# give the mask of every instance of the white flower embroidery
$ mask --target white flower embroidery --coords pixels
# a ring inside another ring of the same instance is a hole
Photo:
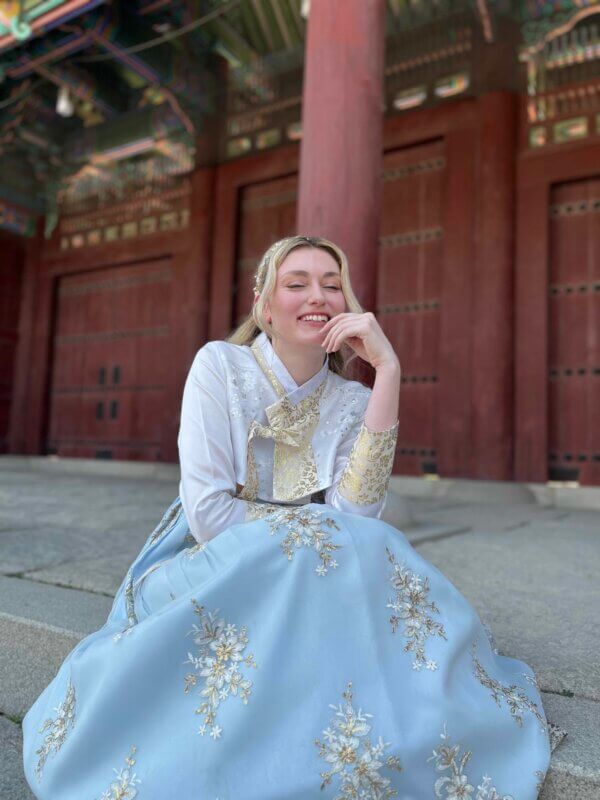
[[[391,785],[390,779],[381,775],[380,770],[384,767],[401,771],[400,760],[395,756],[388,756],[384,763],[382,759],[384,750],[390,745],[380,738],[377,744],[373,745],[368,736],[372,726],[366,721],[374,715],[365,713],[359,708],[358,713],[352,706],[352,685],[350,681],[343,695],[346,702],[337,706],[329,704],[336,711],[332,730],[329,726],[323,733],[326,743],[315,740],[320,756],[331,765],[330,770],[321,773],[322,782],[321,790],[331,783],[334,775],[339,777],[339,792],[333,800],[352,800],[359,798],[366,800],[382,800],[397,796],[397,792]]]
[[[474,641],[471,649],[474,672],[475,676],[480,683],[489,690],[498,707],[502,706],[502,698],[506,703],[510,713],[520,727],[523,723],[522,713],[527,710],[534,715],[540,724],[542,731],[547,732],[547,724],[536,703],[528,698],[523,689],[515,684],[505,685],[490,676],[476,656],[477,645]]]
[[[148,544],[152,544],[162,537],[167,531],[172,529],[180,517],[183,512],[181,500],[177,498],[166,511],[158,524],[148,539]]]
[[[294,550],[304,546],[314,549],[318,555],[321,563],[315,569],[317,575],[322,576],[326,575],[329,568],[336,569],[339,563],[332,557],[334,551],[340,549],[341,545],[335,544],[331,541],[331,531],[340,529],[333,518],[325,517],[321,512],[300,507],[281,507],[270,505],[265,505],[263,515],[269,524],[271,536],[277,533],[284,527],[288,533],[280,546],[289,560],[293,558]]]
[[[197,554],[204,551],[206,547],[207,542],[196,542],[193,546],[186,548],[184,552],[186,558],[190,560],[194,559]]]
[[[428,761],[435,760],[436,771],[447,772],[452,774],[441,777],[434,783],[435,796],[447,800],[514,800],[510,795],[501,796],[493,786],[489,776],[484,775],[481,783],[477,787],[477,793],[473,799],[474,786],[470,784],[465,769],[472,754],[471,751],[467,751],[460,756],[460,745],[452,745],[444,725],[444,732],[440,734],[443,744],[434,750]]]
[[[396,562],[394,554],[386,547],[388,559],[393,566],[393,571],[389,579],[397,595],[388,602],[386,607],[392,608],[395,613],[389,618],[394,634],[401,623],[404,623],[404,635],[407,641],[404,647],[405,652],[414,652],[413,669],[419,671],[424,667],[432,671],[437,669],[437,662],[426,657],[425,650],[425,640],[432,636],[438,636],[446,640],[444,626],[431,618],[430,613],[440,614],[439,610],[434,602],[428,599],[429,589],[429,581]]]
[[[47,732],[44,738],[42,745],[36,752],[39,757],[35,770],[39,781],[41,778],[41,774],[48,755],[52,753],[56,754],[64,743],[68,730],[73,727],[75,719],[75,710],[76,700],[74,687],[69,679],[64,700],[59,706],[53,709],[57,714],[55,719],[46,719],[38,732],[43,733]]]
[[[136,747],[132,746],[129,756],[125,758],[127,767],[120,770],[112,769],[118,777],[102,795],[100,800],[133,800],[138,796],[138,791],[134,786],[142,782],[132,770],[135,760],[133,757],[136,751]]]
[[[184,692],[188,693],[198,682],[198,676],[205,679],[200,694],[203,700],[195,713],[205,716],[199,732],[202,736],[208,731],[211,737],[215,740],[221,736],[222,730],[216,723],[216,715],[219,704],[231,695],[238,695],[244,704],[247,704],[252,685],[251,681],[245,679],[238,668],[243,664],[249,667],[257,667],[252,655],[243,653],[248,643],[248,639],[245,626],[238,631],[235,625],[225,623],[223,619],[217,619],[217,612],[205,612],[195,599],[191,599],[195,612],[201,620],[201,625],[194,624],[191,633],[198,648],[198,657],[188,652],[188,659],[185,663],[191,663],[198,674],[190,673],[184,677]]]
[[[539,794],[543,786],[545,780],[546,774],[543,770],[536,770],[534,774],[537,779],[536,790]]]

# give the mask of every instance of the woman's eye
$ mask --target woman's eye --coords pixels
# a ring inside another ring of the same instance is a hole
[[[303,284],[289,284],[288,283],[287,288],[303,288],[306,286]],[[324,288],[330,289],[341,290],[341,287],[334,285],[325,285]]]

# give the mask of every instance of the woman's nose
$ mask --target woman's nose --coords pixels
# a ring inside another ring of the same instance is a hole
[[[310,302],[321,303],[324,301],[325,296],[322,287],[319,285],[312,285],[310,292]]]

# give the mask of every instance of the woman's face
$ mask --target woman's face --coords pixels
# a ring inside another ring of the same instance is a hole
[[[340,268],[334,257],[323,248],[302,246],[294,249],[287,255],[279,267],[274,291],[265,305],[265,313],[267,320],[271,322],[274,336],[286,343],[296,345],[300,344],[320,346],[323,339],[321,329],[327,320],[345,311],[346,303],[341,287]]]

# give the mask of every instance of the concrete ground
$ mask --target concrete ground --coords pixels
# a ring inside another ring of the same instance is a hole
[[[568,736],[556,749],[541,797],[545,800],[600,800],[600,530],[600,490],[573,490],[564,496],[547,488],[471,481],[441,481],[432,486],[418,479],[395,479],[386,511],[388,520],[402,529],[422,555],[438,567],[467,597],[494,634],[499,652],[527,661],[537,674],[548,719],[568,731]],[[0,799],[22,800],[33,798],[22,775],[20,722],[29,707],[54,676],[65,656],[81,638],[103,625],[125,571],[177,492],[177,471],[175,467],[0,457]]]

